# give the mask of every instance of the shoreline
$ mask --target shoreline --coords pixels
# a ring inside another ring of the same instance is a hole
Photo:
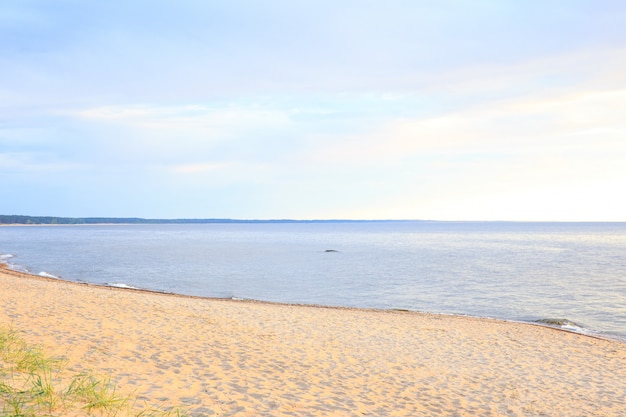
[[[264,416],[363,416],[468,415],[503,416],[549,415],[554,416],[619,415],[626,406],[626,345],[621,342],[583,335],[547,326],[490,319],[412,312],[284,304],[199,297],[104,286],[36,276],[0,267],[0,326],[14,326],[30,342],[44,346],[47,352],[66,357],[71,368],[109,375],[124,393],[135,393],[140,403],[182,406],[190,416],[211,415]]]
[[[318,304],[305,304],[232,297],[216,297],[184,294],[129,286],[123,286],[68,280],[58,277],[35,274],[11,269],[7,264],[0,263],[0,273],[7,272],[18,277],[22,276],[27,279],[39,279],[47,281],[64,283],[68,284],[121,291],[128,291],[155,295],[176,297],[199,300],[232,302],[237,303],[243,303],[262,304],[291,307],[314,308],[344,310],[353,310],[377,313],[383,313],[387,312],[448,317],[461,317],[506,323],[536,326],[596,339],[612,341],[626,344],[626,339],[593,331],[592,329],[580,328],[586,331],[578,331],[539,321],[529,321],[506,319],[495,317],[483,317],[464,314],[442,313],[394,308],[385,309],[377,308],[341,306]]]

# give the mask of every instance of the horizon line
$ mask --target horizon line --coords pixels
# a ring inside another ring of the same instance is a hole
[[[454,223],[537,223],[626,223],[626,221],[594,220],[447,220],[425,219],[349,219],[345,218],[325,219],[292,219],[288,218],[260,219],[216,218],[154,218],[132,217],[106,217],[100,216],[78,217],[14,215],[0,215],[0,224],[6,225],[11,224],[20,225],[35,224],[79,225],[102,224],[199,224],[222,223],[359,223],[393,223],[409,222]]]

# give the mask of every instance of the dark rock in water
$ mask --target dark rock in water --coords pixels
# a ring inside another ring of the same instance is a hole
[[[327,253],[339,252],[336,250],[332,249],[328,249],[324,251]]]
[[[577,324],[567,319],[561,318],[548,318],[544,319],[539,319],[534,322],[538,323],[555,326],[574,326],[579,327]]]

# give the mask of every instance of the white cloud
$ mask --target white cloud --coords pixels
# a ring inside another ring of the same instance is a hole
[[[253,214],[262,200],[268,217],[298,213],[307,217],[536,218],[561,211],[563,217],[591,216],[595,202],[604,202],[598,213],[626,212],[614,189],[625,189],[626,57],[622,3],[602,6],[566,3],[547,6],[540,2],[456,5],[449,7],[392,2],[383,7],[376,2],[336,4],[324,1],[306,6],[277,1],[245,8],[224,4],[190,2],[146,7],[146,3],[61,4],[54,7],[21,3],[10,6],[11,25],[0,28],[4,43],[0,50],[0,169],[4,173],[34,173],[44,190],[60,182],[78,199],[110,189],[103,204],[118,192],[128,195],[141,190],[142,200],[154,202],[172,193],[216,206],[222,198]],[[254,188],[258,200],[248,199]]]
[[[119,106],[107,106],[63,112],[59,114],[72,124],[80,126],[92,149],[98,151],[90,156],[101,158],[104,163],[121,162],[125,163],[178,165],[188,170],[203,170],[209,166],[245,160],[251,162],[271,157],[272,151],[270,143],[275,142],[290,132],[295,125],[288,110],[253,104],[232,103],[220,104],[210,105],[157,106],[147,105]],[[288,148],[287,144],[272,150],[277,154]]]
[[[326,138],[324,148],[308,156],[318,163],[376,164],[381,162],[396,163],[412,156],[449,154],[460,155],[481,154],[518,154],[533,153],[537,154],[570,152],[578,149],[587,152],[601,149],[609,155],[626,152],[626,143],[621,138],[621,134],[626,131],[626,123],[622,109],[626,107],[626,90],[612,91],[591,91],[536,100],[525,98],[512,100],[508,102],[499,101],[478,107],[433,117],[425,118],[391,120],[383,124],[374,132],[362,136]]]
[[[33,174],[38,175],[67,172],[82,168],[83,165],[71,162],[54,162],[48,155],[36,154],[25,152],[8,152],[4,153],[0,152],[0,171],[6,174],[29,175]]]
[[[289,115],[283,111],[271,109],[238,107],[234,106],[214,107],[197,105],[169,106],[109,106],[75,111],[68,114],[85,120],[109,123],[146,129],[165,129],[169,130],[190,129],[253,129],[261,127],[267,128],[271,127],[276,128],[283,127],[289,123]]]
[[[223,169],[229,165],[221,163],[220,164],[202,163],[197,163],[195,164],[191,164],[175,165],[170,168],[172,172],[182,174],[195,174],[211,172],[217,171]]]

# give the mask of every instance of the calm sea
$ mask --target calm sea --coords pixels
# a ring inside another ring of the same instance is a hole
[[[8,263],[12,268],[63,279],[212,297],[226,297],[283,302],[390,309],[403,309],[528,321],[544,319],[566,319],[563,326],[585,332],[597,332],[626,341],[626,223],[393,222],[389,223],[343,223],[55,226],[0,227],[0,261]]]

